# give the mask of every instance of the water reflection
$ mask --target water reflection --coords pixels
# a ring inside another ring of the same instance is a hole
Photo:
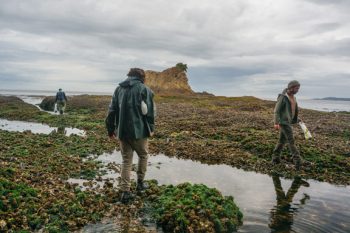
[[[92,223],[85,226],[84,228],[74,232],[75,233],[113,233],[117,232],[121,233],[136,232],[146,232],[163,233],[162,229],[157,227],[156,223],[145,224],[142,220],[136,216],[138,216],[135,210],[128,210],[124,211],[115,217],[108,217],[104,218],[98,223]],[[111,211],[121,211],[116,209],[115,209]]]
[[[53,132],[55,133],[64,135],[69,136],[74,134],[75,135],[82,136],[86,136],[86,132],[84,130],[80,130],[76,128],[67,127],[68,125],[66,121],[66,120],[65,116],[61,116],[58,121],[58,126]]]
[[[59,119],[58,124],[59,124],[58,127],[53,130],[53,133],[61,134],[64,135],[69,136],[74,134],[80,136],[84,136],[86,135],[85,131],[81,130],[80,130],[76,128],[67,127],[67,125],[66,121],[64,117],[63,117]]]
[[[66,134],[65,126],[59,126],[56,131],[58,134]]]
[[[301,186],[309,187],[309,183],[303,180],[299,177],[295,177],[290,187],[286,194],[284,191],[281,184],[280,178],[278,174],[273,174],[272,177],[273,182],[276,194],[277,205],[272,209],[270,213],[271,215],[269,227],[271,228],[271,232],[286,232],[284,233],[292,232],[292,228],[294,215],[298,210],[298,209],[305,204],[306,200],[311,198],[306,194],[304,194],[304,197],[300,200],[300,204],[299,208],[294,208],[291,204],[295,195],[298,191]]]
[[[59,125],[54,131],[54,133],[65,135],[66,133],[66,126],[64,121],[60,121],[59,124]]]
[[[58,127],[50,127],[49,125],[32,122],[18,121],[12,121],[0,118],[0,130],[3,130],[13,132],[23,132],[30,131],[35,134],[49,134],[53,132],[56,133],[61,133],[67,136],[74,135],[82,136],[86,136],[86,131],[75,128],[65,127],[67,126],[63,123]]]
[[[275,175],[270,176],[253,172],[249,172],[231,167],[227,165],[208,165],[193,161],[167,157],[163,155],[150,156],[147,170],[146,179],[156,179],[160,184],[175,185],[185,182],[198,183],[202,183],[210,187],[214,187],[221,191],[224,195],[230,195],[234,196],[234,200],[241,209],[244,215],[243,224],[238,230],[238,232],[299,232],[303,233],[312,232],[335,232],[342,233],[349,232],[350,206],[349,198],[350,194],[350,186],[345,187],[332,185],[327,183],[310,180],[305,181],[297,177],[292,180],[282,178]],[[116,151],[110,154],[106,153],[101,156],[91,156],[101,162],[107,167],[119,167],[122,161],[120,152]],[[119,169],[116,171],[109,169],[107,174],[102,176],[102,180],[113,179],[116,189],[119,175]],[[84,228],[82,232],[89,232],[89,228],[97,226],[92,226]],[[82,184],[79,180],[70,180],[71,182]],[[136,172],[132,172],[132,177],[136,180]],[[98,228],[93,228],[95,232],[99,232]],[[133,163],[137,163],[136,156]]]

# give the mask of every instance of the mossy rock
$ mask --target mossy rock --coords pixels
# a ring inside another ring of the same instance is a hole
[[[8,167],[9,168],[0,168],[0,177],[11,178],[13,177],[16,171],[16,169]]]
[[[9,214],[13,216],[17,215],[13,213],[26,213],[27,215],[31,215],[35,213],[35,210],[38,203],[37,194],[37,190],[23,183],[19,183],[10,181],[2,178],[0,178],[0,212],[2,216],[7,221],[6,225],[0,231],[3,230],[7,231],[17,227],[16,224],[22,224],[21,220],[19,221],[13,217],[6,218],[6,215]]]
[[[42,101],[39,106],[44,110],[49,111],[54,111],[55,99],[55,97],[51,96],[47,97],[45,97]]]
[[[202,184],[196,184],[184,183],[176,186],[167,186],[160,191],[159,196],[156,200],[153,200],[153,215],[158,224],[162,227],[165,232],[233,232],[237,231],[237,227],[242,224],[242,219],[243,215],[233,200],[233,196],[224,197],[216,188],[209,188]]]

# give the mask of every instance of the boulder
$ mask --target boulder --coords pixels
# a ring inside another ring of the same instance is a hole
[[[161,72],[151,71],[149,70],[145,71],[146,76],[145,80],[145,84],[151,88],[156,94],[165,95],[191,95],[196,94],[191,88],[188,82],[188,79],[185,71],[177,67],[173,67],[165,70]]]

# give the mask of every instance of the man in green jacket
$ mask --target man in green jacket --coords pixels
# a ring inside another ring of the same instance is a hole
[[[147,186],[144,181],[147,166],[148,152],[148,145],[147,138],[153,135],[154,129],[155,108],[153,100],[154,95],[151,89],[144,84],[145,78],[145,74],[143,70],[138,68],[131,68],[128,74],[128,78],[119,84],[113,95],[106,120],[106,125],[109,137],[113,138],[117,137],[120,142],[120,146],[123,159],[121,174],[121,181],[120,186],[122,191],[121,202],[125,204],[129,203],[134,198],[130,191],[130,176],[133,158],[133,151],[136,151],[139,158],[137,173],[137,191],[141,191],[147,188]]]
[[[277,102],[275,106],[274,113],[274,128],[279,131],[279,140],[273,152],[272,161],[275,165],[276,164],[280,163],[280,155],[283,148],[286,143],[288,143],[289,147],[292,157],[294,163],[297,169],[299,169],[301,160],[299,152],[295,145],[294,137],[293,133],[292,124],[299,122],[298,115],[298,105],[296,99],[294,95],[299,91],[300,85],[298,81],[294,80],[288,83],[288,87],[278,96]]]

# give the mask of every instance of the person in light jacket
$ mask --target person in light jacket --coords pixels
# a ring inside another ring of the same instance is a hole
[[[105,122],[109,137],[113,138],[117,137],[119,139],[121,151],[123,159],[121,173],[121,180],[120,187],[122,192],[121,197],[121,202],[125,204],[129,203],[134,198],[130,190],[130,176],[133,158],[133,151],[136,151],[139,158],[137,173],[137,191],[141,191],[148,188],[146,183],[144,181],[147,165],[148,153],[148,142],[147,138],[152,136],[154,132],[154,128],[155,108],[153,99],[154,95],[153,91],[144,84],[145,78],[145,72],[141,69],[132,67],[127,75],[128,77],[125,81],[121,82],[114,92],[109,108],[108,114]]]

